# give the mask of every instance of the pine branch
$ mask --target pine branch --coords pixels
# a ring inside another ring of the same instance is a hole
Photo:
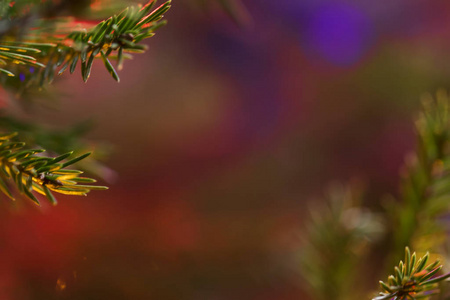
[[[46,83],[52,81],[56,74],[60,75],[68,69],[72,74],[78,65],[81,65],[81,73],[85,83],[90,76],[94,58],[101,58],[107,70],[115,80],[119,82],[119,77],[115,69],[110,62],[110,58],[116,58],[119,70],[121,69],[125,58],[129,58],[129,53],[143,53],[147,46],[140,44],[141,41],[154,35],[154,31],[163,26],[166,22],[161,20],[164,14],[170,7],[170,0],[152,11],[155,0],[142,7],[129,7],[119,14],[104,21],[89,29],[74,30],[73,25],[66,20],[61,22],[62,26],[56,27],[50,34],[44,25],[50,22],[50,26],[54,26],[54,21],[43,20],[39,27],[30,34],[25,35],[23,42],[4,39],[0,44],[0,64],[5,65],[0,69],[7,77],[1,78],[4,85],[15,87],[23,85],[27,87],[36,86],[42,87]]]
[[[433,295],[440,294],[439,283],[449,278],[450,277],[450,273],[441,276],[433,277],[443,268],[438,259],[426,267],[425,267],[429,258],[429,253],[416,261],[416,252],[412,254],[407,246],[405,249],[405,262],[401,261],[395,269],[394,275],[389,275],[387,283],[380,281],[381,290],[380,295],[371,300],[388,300],[392,299],[399,300],[409,299],[413,300],[418,299],[428,299]]]
[[[84,172],[65,168],[89,156],[89,153],[67,160],[71,156],[71,152],[53,158],[39,155],[36,155],[45,151],[41,149],[35,150],[28,150],[24,148],[25,143],[19,142],[12,142],[11,140],[16,134],[0,136],[0,191],[13,200],[15,199],[8,183],[14,183],[18,191],[39,206],[41,204],[35,195],[34,192],[44,195],[54,206],[58,203],[52,192],[63,194],[85,196],[92,190],[104,190],[108,187],[91,185],[90,184],[96,182],[94,179],[79,176]]]
[[[0,128],[7,132],[18,132],[20,135],[20,142],[25,142],[28,146],[44,148],[51,156],[58,155],[69,152],[82,153],[89,149],[95,148],[95,156],[90,156],[88,161],[82,161],[78,163],[81,168],[89,173],[99,177],[108,182],[112,182],[116,176],[115,172],[102,163],[101,160],[109,156],[112,146],[106,143],[98,142],[93,143],[85,140],[85,135],[91,130],[93,123],[88,120],[77,123],[69,127],[61,129],[60,127],[56,128],[45,126],[42,124],[31,121],[26,121],[0,113]]]
[[[450,174],[450,128],[449,99],[447,94],[443,91],[438,91],[436,101],[431,96],[427,96],[423,102],[424,109],[416,123],[418,144],[417,153],[408,160],[401,185],[402,197],[402,202],[393,207],[391,214],[393,221],[395,250],[396,254],[403,248],[408,245],[431,250],[440,244],[442,240],[438,237],[445,234],[438,222],[438,216],[449,212]],[[424,237],[428,237],[428,243],[424,245],[416,244]]]
[[[353,286],[357,278],[356,273],[357,266],[366,252],[368,242],[373,241],[383,232],[383,226],[378,216],[366,210],[359,205],[360,200],[356,189],[337,185],[328,191],[325,205],[312,210],[311,218],[306,227],[306,236],[300,253],[301,261],[301,273],[315,299],[327,300],[331,299],[340,300],[359,299],[359,291]]]

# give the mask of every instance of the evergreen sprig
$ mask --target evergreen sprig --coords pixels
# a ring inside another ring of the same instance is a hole
[[[23,41],[9,40],[7,35],[0,43],[0,62],[3,66],[0,71],[8,76],[3,79],[5,85],[16,87],[23,85],[27,87],[34,86],[42,87],[46,82],[51,82],[56,74],[60,75],[68,69],[72,74],[80,64],[82,78],[86,82],[90,76],[93,63],[95,58],[101,58],[107,70],[115,80],[119,82],[119,77],[109,58],[115,58],[119,69],[121,69],[125,58],[129,58],[129,53],[143,53],[147,46],[140,44],[141,41],[154,35],[154,31],[164,25],[166,21],[161,21],[165,12],[169,11],[171,0],[152,10],[156,1],[151,1],[144,6],[132,6],[89,29],[74,29],[74,24],[65,19],[59,20],[41,20],[41,24],[33,31],[24,36]],[[63,25],[57,27],[58,22]],[[46,29],[46,25],[52,28]]]
[[[117,73],[108,58],[116,50],[118,67],[121,70],[124,57],[124,52],[135,52],[140,53],[146,50],[146,46],[139,44],[142,40],[154,36],[154,31],[166,23],[165,21],[159,22],[165,12],[169,10],[171,1],[169,0],[150,13],[155,1],[150,2],[142,8],[134,7],[130,7],[126,9],[121,13],[110,18],[100,23],[87,32],[81,31],[73,32],[69,34],[68,39],[72,40],[73,44],[68,47],[63,46],[59,49],[61,52],[61,57],[66,56],[68,57],[64,63],[57,63],[57,66],[62,65],[58,74],[62,74],[70,65],[70,72],[72,73],[78,61],[80,61],[83,80],[87,81],[89,77],[94,59],[100,55],[108,71],[115,80],[120,81]]]
[[[33,67],[38,67],[45,68],[45,65],[37,61],[33,55],[42,52],[38,49],[24,46],[0,45],[0,65],[7,65],[8,61],[15,64],[26,65]],[[9,70],[0,67],[0,71],[8,76],[14,77],[16,75]]]
[[[336,184],[329,189],[324,204],[312,210],[310,219],[306,225],[306,232],[301,251],[300,263],[302,276],[307,283],[307,287],[315,299],[325,300],[332,299],[339,300],[360,299],[361,292],[354,287],[357,280],[355,269],[367,252],[369,243],[377,239],[383,231],[383,224],[378,215],[365,209],[359,204],[361,200],[360,193],[355,186],[344,186]]]
[[[96,142],[86,139],[86,134],[92,130],[93,124],[92,120],[84,120],[65,128],[49,126],[45,126],[39,122],[31,120],[26,121],[16,116],[3,114],[0,109],[0,127],[6,132],[20,132],[20,141],[24,142],[28,145],[38,145],[47,151],[50,156],[54,156],[73,151],[76,153],[86,152],[95,147],[95,155],[89,157],[88,161],[83,160],[78,163],[79,167],[93,175],[97,176],[108,182],[113,181],[116,173],[101,162],[107,158],[113,147],[107,143],[96,141]]]
[[[16,132],[12,134],[0,136],[0,191],[13,200],[15,199],[8,183],[14,183],[18,191],[38,205],[41,204],[33,192],[36,192],[43,195],[49,200],[51,204],[56,205],[57,201],[52,192],[63,194],[72,195],[84,196],[92,190],[103,190],[108,187],[91,185],[95,180],[91,178],[81,177],[82,171],[68,169],[66,168],[76,163],[90,155],[90,152],[68,160],[72,153],[72,151],[54,158],[38,155],[46,150],[39,149],[25,149],[25,143],[12,141],[11,139],[16,136]]]
[[[409,299],[413,300],[420,299],[428,299],[432,296],[440,293],[439,285],[438,284],[450,277],[450,273],[441,276],[433,277],[443,268],[438,259],[427,266],[426,265],[429,258],[429,253],[426,254],[421,258],[417,260],[415,251],[411,256],[410,248],[406,247],[405,250],[405,261],[400,261],[399,265],[394,268],[394,275],[390,275],[386,283],[380,280],[380,284],[382,291],[379,295],[371,300],[400,300]]]
[[[393,221],[393,236],[396,246],[395,252],[399,254],[406,245],[412,245],[430,250],[439,246],[440,239],[436,235],[445,234],[438,222],[439,216],[449,212],[450,178],[450,115],[449,104],[450,100],[446,92],[441,90],[437,94],[435,99],[429,95],[423,99],[423,109],[416,123],[418,145],[416,155],[410,156],[405,167],[401,187],[401,195],[402,201],[397,204],[390,210]],[[420,238],[426,236],[430,237],[426,245],[419,245]]]
[[[435,98],[428,96],[423,99],[423,110],[416,122],[418,144],[416,153],[408,158],[401,184],[401,202],[389,202],[387,213],[391,214],[390,230],[393,240],[394,248],[388,253],[395,254],[401,253],[409,243],[422,250],[442,251],[442,246],[449,233],[440,221],[448,218],[450,206],[450,99],[447,93],[440,89]],[[308,227],[308,241],[303,250],[303,275],[309,282],[318,299],[361,299],[352,284],[354,280],[353,276],[357,271],[357,258],[352,252],[352,246],[362,241],[360,236],[355,240],[355,234],[364,232],[362,227],[349,217],[344,206],[332,203],[345,203],[344,199],[352,199],[347,194],[333,192],[330,205],[316,213],[314,220]],[[416,254],[411,255],[409,248],[406,248],[405,260],[395,270],[395,275],[389,276],[387,283],[381,282],[382,292],[374,300],[428,299],[432,295],[439,293],[438,283],[450,277],[450,274],[435,277],[442,267],[437,261],[427,266],[428,254],[417,261]],[[353,211],[360,211],[363,207],[353,206]],[[387,254],[387,261],[394,258]],[[355,225],[349,230],[350,223]]]

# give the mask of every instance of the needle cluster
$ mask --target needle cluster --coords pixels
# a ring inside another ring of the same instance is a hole
[[[410,248],[406,247],[405,250],[405,262],[400,261],[399,265],[395,267],[394,275],[389,275],[387,283],[380,281],[380,284],[382,291],[379,295],[371,300],[386,300],[390,299],[394,300],[415,299],[428,299],[433,295],[439,294],[439,283],[450,277],[450,273],[439,276],[435,276],[442,268],[439,259],[427,265],[429,258],[429,253],[425,254],[424,256],[417,260],[415,251],[411,256]]]
[[[97,180],[86,177],[81,177],[82,171],[67,168],[90,155],[90,152],[71,159],[72,151],[54,158],[41,155],[45,150],[39,149],[26,149],[24,142],[17,142],[10,140],[17,135],[13,134],[0,136],[0,191],[13,200],[15,199],[10,185],[15,185],[16,191],[40,206],[40,202],[34,193],[41,194],[49,200],[51,204],[56,205],[57,201],[52,192],[62,194],[84,196],[92,190],[104,190],[108,187],[92,185]]]

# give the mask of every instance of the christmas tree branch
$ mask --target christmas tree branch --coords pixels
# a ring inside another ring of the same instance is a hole
[[[418,145],[416,153],[408,159],[403,175],[401,186],[401,202],[392,201],[388,203],[387,212],[390,216],[389,228],[392,235],[394,247],[389,249],[384,261],[389,262],[409,244],[421,250],[437,252],[442,251],[442,245],[448,237],[445,227],[439,223],[439,216],[448,217],[450,194],[450,99],[446,92],[438,91],[435,99],[430,96],[424,97],[423,110],[416,123]],[[307,244],[303,247],[302,268],[304,277],[308,280],[317,299],[360,299],[361,295],[353,288],[354,276],[357,272],[357,264],[360,254],[355,255],[353,248],[366,239],[360,234],[365,232],[363,226],[357,222],[360,218],[351,217],[346,211],[350,209],[354,214],[364,208],[357,205],[350,206],[341,204],[351,199],[350,194],[334,191],[329,198],[334,200],[323,209],[319,210],[308,227]],[[449,278],[450,274],[435,277],[442,268],[437,260],[426,267],[427,255],[418,260],[406,247],[405,261],[396,266],[394,275],[389,276],[387,283],[381,281],[382,292],[372,300],[382,300],[429,299],[433,295],[441,293],[439,283]],[[366,221],[372,219],[365,217]]]
[[[450,123],[449,98],[446,92],[439,90],[435,99],[427,95],[423,100],[423,110],[416,123],[418,145],[416,153],[408,159],[404,171],[401,187],[401,202],[394,204],[389,210],[393,224],[393,238],[395,245],[395,253],[399,253],[405,246],[412,245],[416,248],[423,250],[436,250],[446,235],[436,218],[449,212],[450,172]],[[428,243],[421,244],[422,237],[427,237]]]
[[[411,299],[429,299],[431,296],[440,294],[439,283],[449,278],[450,277],[450,273],[439,276],[435,276],[443,267],[438,259],[428,265],[429,253],[426,254],[421,258],[417,260],[415,251],[412,255],[408,247],[405,247],[405,261],[400,261],[399,265],[394,268],[394,274],[389,276],[386,284],[383,280],[379,282],[382,290],[379,295],[371,300],[388,300],[392,299],[396,300]]]
[[[116,176],[115,172],[102,163],[101,161],[109,156],[112,146],[107,143],[97,142],[92,142],[85,139],[85,135],[90,131],[94,124],[89,120],[79,122],[66,128],[61,129],[60,127],[56,128],[45,126],[42,124],[31,121],[26,121],[10,115],[2,114],[0,110],[0,127],[7,132],[16,132],[20,133],[20,141],[25,142],[28,146],[44,148],[52,156],[74,151],[76,153],[83,153],[95,147],[95,155],[90,156],[88,161],[83,160],[78,163],[79,167],[86,171],[99,177],[108,182],[113,182]]]
[[[107,70],[115,80],[119,82],[119,77],[109,58],[116,58],[120,70],[124,59],[129,57],[128,53],[140,53],[145,51],[147,46],[140,44],[141,41],[154,35],[154,31],[166,23],[162,21],[163,15],[170,7],[170,0],[152,11],[155,0],[142,7],[129,7],[119,14],[113,16],[89,29],[81,28],[76,30],[76,24],[67,20],[41,20],[41,24],[34,30],[24,35],[22,41],[9,40],[6,34],[0,42],[0,64],[3,65],[0,70],[5,78],[0,78],[6,86],[18,86],[22,81],[27,87],[34,86],[42,87],[46,82],[51,82],[56,74],[60,75],[68,69],[72,74],[77,66],[81,64],[81,73],[84,81],[87,81],[90,75],[94,59],[101,58]]]
[[[70,152],[53,158],[39,155],[46,150],[38,149],[39,150],[24,149],[25,143],[10,141],[16,134],[0,136],[0,191],[14,201],[15,198],[8,184],[14,183],[18,192],[24,195],[38,205],[41,205],[33,192],[36,192],[45,196],[54,206],[57,202],[52,192],[63,194],[84,196],[92,190],[103,190],[108,188],[102,186],[89,185],[96,180],[89,178],[79,176],[84,172],[66,168],[89,156],[89,153],[68,160],[72,153]]]
[[[308,289],[315,299],[325,300],[332,299],[340,300],[360,299],[361,291],[353,287],[358,279],[356,269],[367,253],[368,245],[379,237],[383,232],[383,225],[379,216],[362,207],[360,203],[360,191],[354,186],[333,185],[326,195],[325,203],[311,210],[311,217],[306,226],[306,232],[301,252],[301,272]]]

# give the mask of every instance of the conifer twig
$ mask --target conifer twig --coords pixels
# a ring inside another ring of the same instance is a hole
[[[65,168],[87,157],[90,153],[85,154],[68,160],[72,153],[70,152],[53,158],[39,155],[38,154],[46,151],[41,149],[24,149],[25,143],[10,141],[17,133],[0,136],[0,191],[13,200],[15,199],[8,183],[14,183],[18,191],[39,206],[40,204],[39,200],[35,196],[34,192],[44,195],[54,206],[57,202],[52,192],[63,194],[84,196],[92,190],[103,190],[108,187],[91,185],[90,184],[96,182],[94,179],[79,176],[84,172]]]
[[[383,233],[383,225],[381,219],[375,214],[360,206],[360,195],[354,186],[333,185],[327,193],[325,203],[311,211],[311,217],[306,226],[306,233],[301,251],[301,273],[312,295],[315,295],[314,299],[323,300],[333,299],[340,300],[358,299],[358,291],[353,286],[356,279],[356,269],[367,249],[366,245],[375,240]]]
[[[426,96],[423,100],[423,110],[416,123],[418,144],[416,154],[410,157],[405,167],[401,188],[401,193],[402,202],[395,205],[390,211],[393,222],[393,237],[395,244],[395,254],[408,245],[413,245],[417,248],[423,247],[417,244],[420,237],[428,236],[431,243],[424,246],[428,251],[438,246],[440,240],[436,235],[443,234],[441,227],[436,221],[436,216],[449,212],[450,174],[450,121],[449,98],[446,92],[441,90],[434,99],[430,96]]]
[[[399,265],[394,268],[395,272],[388,277],[387,283],[381,281],[379,282],[382,290],[379,295],[371,300],[402,300],[409,299],[413,300],[420,299],[429,299],[432,295],[440,294],[439,283],[449,278],[450,277],[450,273],[439,276],[434,276],[443,268],[438,259],[427,266],[427,262],[429,258],[429,253],[425,254],[422,258],[418,259],[416,257],[416,253],[411,254],[410,250],[407,246],[405,249],[405,261],[400,261]]]
[[[171,5],[169,0],[152,11],[155,1],[151,1],[144,6],[129,7],[117,15],[111,17],[88,29],[77,29],[67,21],[47,20],[41,20],[41,25],[23,37],[23,41],[11,40],[6,36],[0,41],[0,68],[0,72],[7,76],[3,79],[4,85],[17,86],[22,82],[28,87],[33,86],[41,87],[46,83],[52,81],[56,74],[60,75],[68,69],[73,74],[77,65],[81,65],[82,80],[87,81],[90,75],[94,59],[101,57],[106,68],[115,80],[120,81],[117,72],[109,60],[112,56],[117,60],[118,68],[121,69],[124,59],[130,57],[128,53],[140,53],[146,51],[146,46],[139,43],[141,41],[154,35],[154,31],[163,26],[166,22],[161,20]],[[50,31],[43,30],[45,24],[52,26],[58,22],[64,25],[62,29],[54,28]]]

